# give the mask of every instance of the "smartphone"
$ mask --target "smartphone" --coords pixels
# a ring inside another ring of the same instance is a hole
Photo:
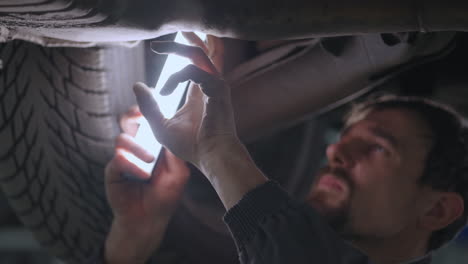
[[[174,55],[168,55],[167,59],[160,75],[153,93],[163,115],[167,118],[172,118],[182,104],[183,104],[186,92],[190,82],[180,83],[172,94],[167,96],[161,96],[159,93],[161,89],[168,79],[172,74],[179,71],[191,63],[189,59]],[[156,140],[146,119],[142,118],[135,138],[136,142],[142,146],[156,157],[152,163],[146,163],[132,155],[134,157],[126,157],[132,162],[148,173],[151,174],[159,158],[162,148],[161,144]],[[189,44],[180,32],[178,32],[174,41],[179,43],[188,45]],[[206,36],[200,32],[196,34],[203,40],[205,40]]]

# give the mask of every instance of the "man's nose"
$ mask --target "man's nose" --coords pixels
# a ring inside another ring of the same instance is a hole
[[[345,168],[349,168],[353,166],[354,164],[353,158],[352,155],[349,150],[349,146],[347,146],[345,142],[339,141],[335,143],[328,146],[326,150],[326,155],[328,160],[329,166],[336,166]]]

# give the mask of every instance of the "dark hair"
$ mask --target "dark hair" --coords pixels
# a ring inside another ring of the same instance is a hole
[[[389,95],[385,95],[369,99],[361,103],[354,105],[350,112],[345,119],[347,125],[351,124],[363,118],[371,112],[392,108],[401,108],[412,111],[420,116],[422,120],[428,124],[433,136],[432,141],[432,147],[428,154],[423,174],[420,179],[420,183],[429,186],[438,191],[456,192],[463,198],[465,209],[461,216],[452,223],[442,229],[433,232],[428,243],[428,251],[439,248],[452,239],[467,224],[468,210],[468,146],[467,129],[464,125],[462,116],[449,107],[421,97],[408,97]]]

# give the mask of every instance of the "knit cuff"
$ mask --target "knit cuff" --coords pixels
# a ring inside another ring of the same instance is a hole
[[[261,224],[266,217],[277,213],[291,201],[289,194],[279,186],[279,184],[273,181],[268,181],[249,192],[234,206],[225,214],[224,221],[229,228],[239,250],[242,249],[243,245],[248,242],[259,229]]]

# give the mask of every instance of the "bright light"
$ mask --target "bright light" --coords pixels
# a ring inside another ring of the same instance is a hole
[[[178,86],[172,94],[167,96],[161,96],[159,93],[162,87],[172,74],[179,71],[192,62],[190,60],[179,56],[169,55],[163,68],[154,90],[153,95],[158,103],[161,111],[166,118],[172,118],[177,111],[179,105],[183,98],[184,93],[187,86],[187,82],[179,84]],[[145,171],[151,173],[152,170],[162,148],[161,144],[156,140],[146,119],[142,119],[135,140],[142,146],[150,152],[156,157],[155,162],[151,163],[146,163],[136,158],[132,158],[131,161]],[[183,36],[179,31],[175,37],[175,42],[189,45],[188,41]],[[195,33],[204,41],[207,35],[201,33]]]
[[[143,166],[147,166],[148,163],[145,162],[140,159],[131,153],[125,150],[122,150],[121,153],[123,157],[132,163],[136,165],[141,168],[146,168]]]

